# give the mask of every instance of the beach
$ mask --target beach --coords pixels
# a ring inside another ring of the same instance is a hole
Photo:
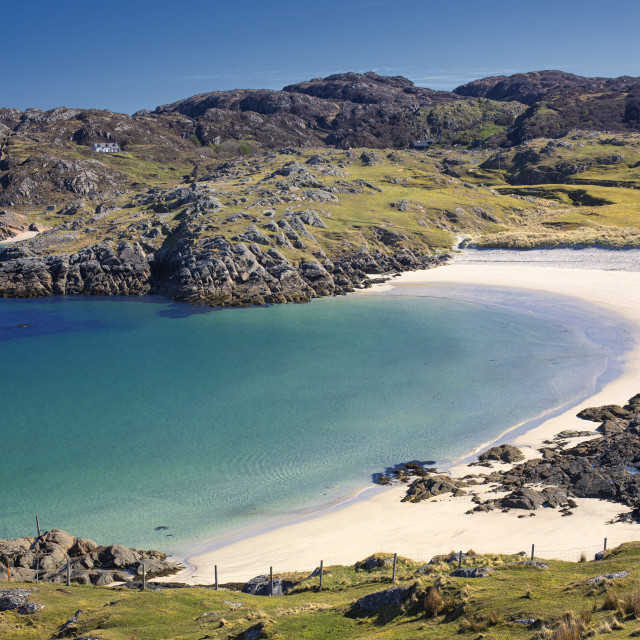
[[[215,564],[221,581],[240,581],[268,571],[271,565],[276,572],[313,570],[322,559],[325,565],[352,563],[378,551],[393,553],[427,561],[434,555],[454,550],[513,553],[520,551],[529,552],[533,543],[537,557],[577,560],[581,553],[590,554],[603,547],[605,537],[609,547],[638,538],[637,525],[609,522],[626,509],[624,505],[591,499],[577,499],[578,506],[570,517],[564,517],[554,508],[537,509],[534,516],[519,511],[465,514],[473,505],[470,497],[437,497],[417,504],[400,501],[407,487],[398,485],[387,488],[373,487],[340,505],[255,534],[248,532],[236,539],[212,541],[184,557],[188,568],[173,579],[199,584],[213,583]],[[640,301],[633,293],[640,284],[640,272],[624,269],[624,263],[610,261],[609,252],[577,255],[569,249],[571,258],[554,267],[551,258],[535,261],[521,252],[468,253],[443,268],[399,274],[388,283],[374,285],[366,295],[402,294],[403,289],[409,290],[462,284],[473,287],[494,287],[564,296],[622,316],[633,328],[621,375],[579,403],[535,424],[534,428],[502,435],[498,442],[509,442],[520,448],[527,457],[534,457],[542,443],[564,429],[593,430],[598,425],[578,419],[575,414],[582,408],[607,404],[623,404],[640,390]],[[467,459],[448,469],[453,476],[463,476],[471,472]],[[629,269],[635,268],[635,252],[626,257]]]

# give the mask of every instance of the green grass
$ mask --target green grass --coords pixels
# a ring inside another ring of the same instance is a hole
[[[389,606],[371,614],[353,607],[360,596],[391,587],[390,565],[369,572],[350,566],[326,566],[323,591],[318,591],[318,578],[307,578],[308,572],[285,576],[300,582],[289,595],[271,598],[247,595],[232,591],[191,588],[141,592],[128,589],[51,584],[0,583],[1,588],[16,587],[35,588],[31,600],[45,604],[44,611],[26,617],[13,612],[0,613],[0,639],[31,640],[50,637],[80,608],[76,635],[95,635],[105,640],[141,640],[235,638],[257,624],[263,626],[263,637],[286,639],[326,638],[330,639],[391,638],[398,640],[453,638],[479,638],[478,633],[490,633],[488,637],[497,639],[551,637],[514,622],[518,619],[533,618],[550,631],[569,613],[568,619],[587,619],[583,637],[596,634],[606,626],[615,628],[609,637],[627,637],[640,626],[636,616],[640,611],[640,543],[627,543],[609,553],[604,561],[572,563],[548,560],[549,570],[514,565],[523,557],[492,554],[465,558],[464,566],[489,566],[491,577],[476,580],[449,577],[454,567],[441,559],[431,564],[425,574],[417,570],[425,564],[399,557],[396,585],[412,587],[412,597],[402,606]],[[442,609],[435,617],[425,614],[425,596],[435,588],[442,598]],[[624,570],[630,571],[630,577],[593,585],[588,578]],[[377,554],[384,559],[392,554]]]
[[[437,147],[425,152],[376,150],[382,162],[366,167],[360,158],[361,150],[303,149],[296,155],[246,156],[236,168],[241,173],[198,184],[210,189],[226,207],[190,220],[190,230],[199,238],[221,233],[229,240],[254,223],[262,230],[268,219],[261,213],[266,209],[275,210],[274,222],[285,217],[285,212],[312,209],[326,211],[327,229],[309,228],[316,241],[305,241],[305,249],[278,249],[294,262],[314,259],[319,250],[333,258],[362,249],[392,253],[400,247],[383,244],[380,230],[401,234],[401,246],[423,253],[449,251],[458,235],[470,235],[479,246],[531,247],[605,243],[610,246],[640,246],[640,164],[640,134],[584,134],[576,131],[555,143],[551,153],[541,153],[550,144],[546,138],[529,142],[526,147],[540,154],[533,167],[554,167],[560,163],[590,165],[587,171],[568,176],[564,184],[510,185],[520,168],[516,161],[523,148],[501,151],[499,163],[495,151]],[[126,178],[122,190],[105,192],[97,199],[85,199],[87,209],[73,216],[59,214],[60,208],[75,197],[53,193],[49,201],[14,209],[47,226],[65,225],[59,229],[60,242],[44,252],[55,253],[76,251],[101,241],[140,240],[142,233],[137,228],[147,223],[175,231],[184,206],[168,215],[153,212],[154,205],[137,205],[133,200],[151,188],[189,187],[184,181],[197,163],[200,176],[213,172],[220,163],[187,143],[192,153],[154,159],[154,146],[144,144],[120,154],[100,156],[99,160]],[[313,155],[324,155],[335,165],[341,165],[346,177],[323,176],[319,167],[307,167],[330,190],[345,182],[354,186],[362,179],[383,191],[362,187],[363,194],[336,193],[340,202],[299,202],[253,207],[265,192],[295,197],[297,191],[282,191],[285,178],[263,180],[292,159],[301,164]],[[474,134],[497,127],[492,104],[478,101],[443,106],[448,117],[468,118],[480,127]],[[66,159],[97,159],[88,148],[68,144]],[[23,159],[35,153],[34,143],[18,139],[11,154]],[[118,210],[98,219],[93,210],[102,201]],[[256,220],[227,221],[230,215],[244,212]],[[390,205],[404,199],[411,203],[407,212]],[[602,164],[613,153],[624,156],[620,163]],[[444,174],[445,167],[452,167],[460,178]],[[45,212],[48,202],[56,204],[55,212]],[[158,248],[164,240],[144,241]],[[246,202],[232,203],[238,197],[247,198]]]

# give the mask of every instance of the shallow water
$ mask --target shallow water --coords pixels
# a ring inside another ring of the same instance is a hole
[[[353,296],[265,308],[213,310],[172,303],[162,299],[66,298],[35,300],[0,300],[1,427],[4,457],[0,486],[0,539],[33,533],[36,512],[43,528],[59,528],[105,543],[115,542],[138,547],[167,548],[260,523],[296,509],[326,504],[370,482],[372,474],[409,459],[434,460],[441,467],[515,424],[589,393],[610,354],[622,351],[617,320],[560,312],[541,315],[522,305],[432,298],[411,296]]]

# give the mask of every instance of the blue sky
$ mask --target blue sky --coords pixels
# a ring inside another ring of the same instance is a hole
[[[286,84],[346,71],[375,71],[384,75],[404,75],[419,85],[445,90],[479,77],[544,69],[559,69],[582,75],[640,75],[639,0],[612,0],[594,3],[574,0],[540,0],[526,5],[518,0],[439,0],[270,0],[185,0],[181,2],[161,0],[48,0],[33,0],[27,3],[3,3],[0,14],[3,25],[3,67],[0,85],[0,106],[47,109],[62,105],[89,108],[101,108],[130,113],[205,92],[237,88],[281,88]]]

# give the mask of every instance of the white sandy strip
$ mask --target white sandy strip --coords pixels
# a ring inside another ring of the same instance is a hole
[[[36,231],[27,231],[18,234],[14,236],[1,241],[0,240],[0,245],[4,246],[7,245],[13,244],[17,242],[35,237],[40,232]]]
[[[292,570],[313,570],[322,558],[325,564],[351,563],[379,550],[426,560],[438,553],[471,548],[479,552],[513,552],[530,549],[535,543],[537,556],[575,560],[583,547],[590,556],[607,537],[609,546],[640,538],[640,526],[620,523],[605,524],[626,508],[620,505],[594,500],[579,500],[573,516],[563,517],[554,509],[539,509],[534,517],[518,517],[518,511],[463,515],[473,505],[468,497],[439,499],[414,504],[400,502],[403,487],[393,487],[373,493],[371,498],[352,502],[341,508],[328,511],[307,519],[215,548],[213,540],[210,549],[187,558],[190,568],[173,578],[198,584],[213,583],[214,565],[218,565],[221,581],[246,579],[267,571],[271,565],[276,572]],[[638,329],[636,337],[640,336],[640,273],[543,267],[519,264],[497,265],[459,263],[433,270],[403,274],[393,280],[393,287],[454,283],[510,287],[575,297],[621,315]],[[621,404],[640,391],[640,353],[637,348],[627,358],[624,374],[587,400],[515,439],[514,444],[521,447],[538,447],[543,440],[564,429],[589,429],[597,426],[574,417],[580,408],[605,404]],[[470,470],[458,467],[452,470],[456,475]]]

